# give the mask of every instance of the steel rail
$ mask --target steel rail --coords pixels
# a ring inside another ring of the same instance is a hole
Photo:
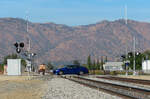
[[[95,80],[89,79],[82,77],[76,76],[72,76],[66,77],[65,75],[65,78],[78,83],[91,87],[98,89],[100,89],[111,92],[117,95],[124,97],[131,99],[150,99],[150,90],[146,90],[138,88],[125,86],[117,84],[109,83]]]
[[[110,76],[106,77],[102,77],[96,76],[96,78],[101,78],[111,80],[123,81],[128,82],[139,84],[146,85],[150,85],[150,80],[146,80],[136,79],[128,78],[116,77]]]

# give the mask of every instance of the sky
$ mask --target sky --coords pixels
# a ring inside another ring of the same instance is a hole
[[[120,19],[124,18],[125,14],[124,15],[125,4],[127,7],[127,15],[129,19],[140,21],[150,22],[150,8],[149,3],[150,5],[150,0],[0,0],[0,18],[8,17],[19,18],[27,19],[28,16],[29,21],[38,23],[42,23],[53,22],[57,24],[65,24],[71,26],[83,25],[92,24],[99,22],[103,20],[109,20],[111,21]]]

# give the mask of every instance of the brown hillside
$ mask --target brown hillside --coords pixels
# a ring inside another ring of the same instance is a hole
[[[14,18],[1,18],[0,21],[0,56],[2,57],[11,53],[15,53],[15,49],[13,45],[16,41],[19,42],[23,42],[27,43],[27,38],[29,38],[30,36],[31,41],[32,49],[31,47],[32,52],[36,52],[38,56],[37,57],[40,61],[44,62],[49,60],[58,62],[67,61],[71,61],[75,59],[82,60],[86,60],[87,56],[91,53],[92,57],[108,56],[108,59],[113,60],[114,60],[118,59],[121,54],[125,53],[125,49],[127,45],[129,51],[133,50],[132,49],[132,39],[134,35],[137,39],[138,43],[136,45],[137,51],[142,51],[150,48],[150,23],[140,22],[129,20],[127,26],[125,23],[122,19],[114,21],[104,21],[94,24],[73,27],[69,26],[51,23],[33,23],[29,22],[29,31],[27,34],[26,29],[26,21],[22,19]],[[27,44],[25,44],[25,48],[27,48]]]

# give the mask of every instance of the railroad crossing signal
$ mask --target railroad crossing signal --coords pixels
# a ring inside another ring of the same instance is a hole
[[[23,42],[19,43],[16,42],[14,45],[16,48],[16,52],[19,53],[21,52],[21,48],[25,47],[24,46],[24,43]]]

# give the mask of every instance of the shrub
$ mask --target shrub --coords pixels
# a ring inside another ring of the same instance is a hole
[[[117,72],[116,71],[112,71],[111,70],[110,75],[117,75]]]
[[[3,72],[4,70],[4,65],[2,64],[0,64],[0,72]]]
[[[97,75],[104,75],[104,71],[102,70],[96,70],[95,73]]]

